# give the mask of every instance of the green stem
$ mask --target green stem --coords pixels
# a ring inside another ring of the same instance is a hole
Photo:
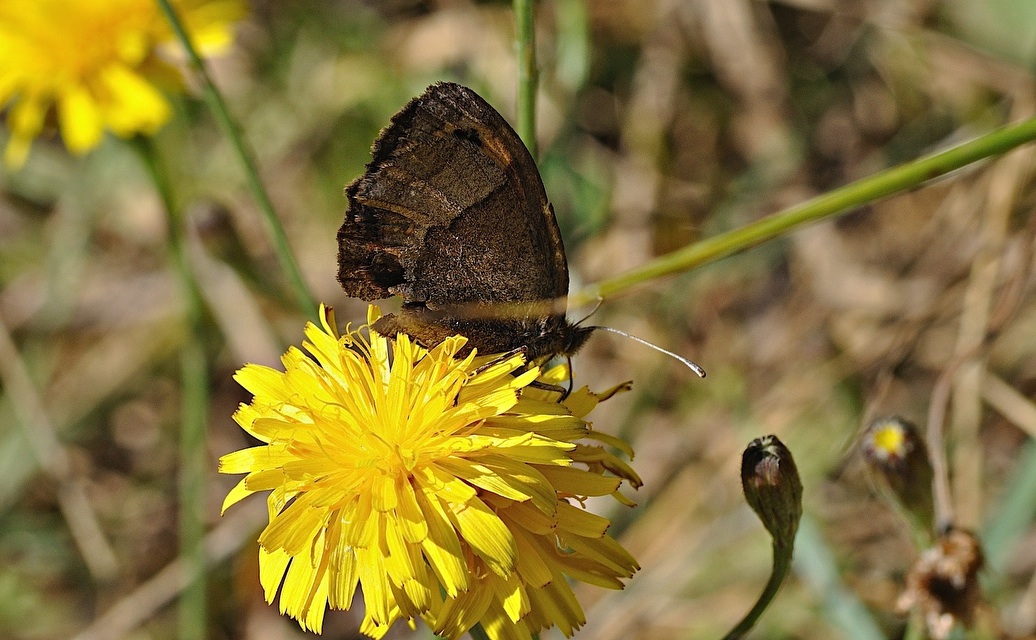
[[[904,629],[903,640],[925,640],[926,632],[924,619],[920,612],[912,612],[908,618],[905,630]]]
[[[846,212],[895,193],[909,189],[980,160],[1004,153],[1022,144],[1036,140],[1036,117],[1018,123],[1002,127],[977,139],[896,167],[885,170],[739,228],[693,244],[658,258],[628,272],[589,286],[573,296],[573,305],[577,306],[607,298],[641,283],[701,266],[786,234],[804,225]]]
[[[209,400],[209,381],[204,343],[204,307],[202,298],[191,268],[187,245],[186,222],[176,202],[171,185],[159,162],[157,152],[142,138],[136,138],[134,142],[165,208],[171,258],[184,296],[189,333],[181,348],[180,358],[181,374],[181,420],[179,450],[179,535],[180,555],[192,578],[181,594],[178,610],[178,636],[185,639],[206,637],[206,562],[204,545],[205,525],[207,451],[205,438]]]
[[[516,48],[518,68],[517,119],[517,131],[533,157],[537,157],[537,149],[535,129],[536,111],[536,98],[538,79],[538,71],[535,50],[535,39],[534,0],[513,0],[513,6],[516,22]]]
[[[168,0],[156,0],[185,50],[191,67],[201,81],[204,97],[222,130],[229,140],[245,171],[248,186],[258,206],[264,220],[280,267],[287,277],[301,310],[314,320],[318,315],[317,305],[305,282],[292,252],[285,232],[275,212],[271,201],[260,179],[256,163],[230,113],[225,101],[213,82],[203,62],[178,16]]]
[[[761,594],[753,607],[738,624],[724,636],[724,640],[736,640],[742,638],[755,624],[772,601],[789,571],[791,564],[793,547],[789,545],[780,546],[775,543],[773,549],[773,565],[770,578]]]
[[[180,433],[179,520],[180,554],[185,564],[193,569],[189,572],[191,579],[181,596],[178,614],[179,622],[178,627],[179,637],[184,639],[205,637],[206,617],[206,561],[204,543],[205,532],[206,474],[209,463],[205,438],[209,399],[208,394],[208,373],[204,347],[196,333],[181,349],[182,424]]]

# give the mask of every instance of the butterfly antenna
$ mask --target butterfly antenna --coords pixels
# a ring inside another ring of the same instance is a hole
[[[592,309],[581,319],[575,323],[576,326],[580,325],[596,313],[596,312],[604,302],[604,297],[598,296],[594,305]]]
[[[603,326],[594,326],[593,329],[605,331],[621,335],[634,341],[649,347],[664,354],[668,355],[682,363],[696,373],[699,377],[704,378],[706,374],[705,370],[698,364],[682,356],[643,339],[615,328]]]

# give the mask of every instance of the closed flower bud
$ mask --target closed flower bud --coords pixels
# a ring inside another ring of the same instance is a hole
[[[746,500],[759,517],[771,535],[775,547],[792,547],[802,513],[802,486],[797,469],[790,451],[776,436],[770,435],[753,440],[744,451],[741,469],[742,485]]]

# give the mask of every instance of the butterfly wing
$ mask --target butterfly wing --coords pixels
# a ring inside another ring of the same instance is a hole
[[[471,305],[552,301],[568,295],[568,269],[560,232],[533,158],[503,117],[471,89],[453,83],[436,83],[401,109],[374,144],[373,157],[364,174],[347,188],[348,210],[339,234],[339,280],[347,294],[369,300],[400,294],[411,317],[405,328],[428,321],[420,318],[459,316],[455,310]]]

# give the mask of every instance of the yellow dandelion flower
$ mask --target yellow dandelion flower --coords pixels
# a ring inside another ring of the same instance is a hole
[[[396,621],[423,619],[443,638],[458,638],[478,622],[494,640],[527,639],[540,630],[556,626],[568,636],[586,621],[567,579],[618,589],[638,569],[635,559],[605,532],[610,522],[583,509],[586,497],[617,494],[622,479],[639,486],[637,474],[601,445],[629,447],[593,433],[584,416],[620,387],[600,395],[581,388],[564,400],[548,386],[565,375],[563,367],[541,376],[538,368],[527,369],[523,354],[457,358],[466,340],[457,335],[428,350],[401,333],[393,343],[370,330],[339,335],[332,312],[321,308],[322,327],[307,325],[304,352],[292,347],[283,357],[284,372],[255,365],[245,366],[235,377],[255,398],[236,412],[235,421],[264,444],[221,457],[220,472],[247,474],[225,499],[223,510],[251,493],[268,490],[269,524],[260,536],[260,576],[267,600],[272,603],[280,590],[279,609],[319,633],[326,608],[348,609],[360,584],[365,608],[361,632],[380,639]],[[381,316],[376,307],[369,308],[368,327]],[[548,385],[530,386],[538,377]]]
[[[0,3],[0,108],[6,108],[9,137],[5,152],[5,163],[16,168],[24,162],[33,139],[41,133],[52,109],[67,149],[81,155],[98,145],[106,129],[121,137],[154,133],[171,117],[171,106],[151,80],[169,75],[171,58],[178,55],[171,31],[154,0],[11,0]],[[173,0],[197,46],[208,53],[225,46],[231,41],[231,24],[245,14],[244,0]]]

